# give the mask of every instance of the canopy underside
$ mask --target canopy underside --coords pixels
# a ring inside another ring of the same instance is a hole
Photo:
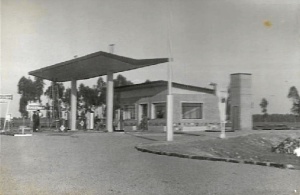
[[[116,73],[135,69],[158,64],[168,62],[168,58],[144,59],[134,59],[100,51],[95,53],[84,56],[43,68],[29,72],[29,76],[30,75],[57,82],[62,82],[74,80],[82,80],[105,75],[109,72]]]

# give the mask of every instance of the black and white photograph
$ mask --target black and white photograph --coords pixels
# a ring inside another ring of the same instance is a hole
[[[0,0],[0,26],[1,32],[0,65],[0,195],[300,195],[300,0]]]

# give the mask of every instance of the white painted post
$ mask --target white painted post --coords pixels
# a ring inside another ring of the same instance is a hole
[[[113,77],[113,72],[109,70],[108,69],[107,76],[107,80],[106,97],[106,105],[107,103],[106,112],[106,127],[108,132],[113,132],[113,96],[114,92]],[[115,44],[110,44],[109,47],[109,52],[113,54],[114,52],[114,48]]]
[[[169,60],[168,69],[168,87],[167,104],[167,141],[173,141],[174,134],[173,129],[173,103],[172,86],[172,70],[171,63],[172,59]]]
[[[9,109],[10,101],[8,101],[7,110],[6,111],[4,123],[4,127],[3,129],[5,132],[6,122],[6,118],[8,114]],[[8,130],[9,130],[9,129],[8,128]]]
[[[172,65],[171,63],[173,62],[172,41],[172,33],[171,35],[172,29],[173,16],[172,13],[172,4],[171,0],[169,0],[167,6],[169,10],[169,15],[168,34],[168,41],[169,53],[170,59],[169,57],[168,72],[168,86],[167,105],[167,141],[173,141],[173,133],[174,135],[173,128],[173,104],[172,85]]]
[[[106,125],[108,132],[113,132],[113,72],[109,71],[107,73],[107,95],[106,100],[107,104],[106,113]]]
[[[173,95],[169,94],[168,96],[167,94],[167,141],[173,141],[173,133],[174,135],[173,130]]]
[[[71,118],[70,116],[71,121],[71,125],[70,129],[72,130],[76,130],[76,124],[77,108],[77,82],[76,80],[72,80],[71,83]]]
[[[220,115],[220,125],[221,131],[220,138],[224,139],[225,138],[226,138],[225,130],[226,126],[226,105],[227,95],[228,95],[226,91],[219,91],[218,96],[218,104]]]

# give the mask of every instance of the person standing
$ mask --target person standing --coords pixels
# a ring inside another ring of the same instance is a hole
[[[39,116],[36,110],[35,112],[34,110],[32,118],[33,124],[33,132],[37,132],[37,130],[39,126]]]

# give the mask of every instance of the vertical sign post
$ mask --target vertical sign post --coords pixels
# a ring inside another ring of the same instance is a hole
[[[5,130],[6,122],[6,118],[8,115],[9,108],[10,102],[13,98],[13,95],[9,94],[1,94],[0,97],[0,103],[5,103],[9,104],[7,106],[6,113],[5,115],[4,126],[3,130]]]

